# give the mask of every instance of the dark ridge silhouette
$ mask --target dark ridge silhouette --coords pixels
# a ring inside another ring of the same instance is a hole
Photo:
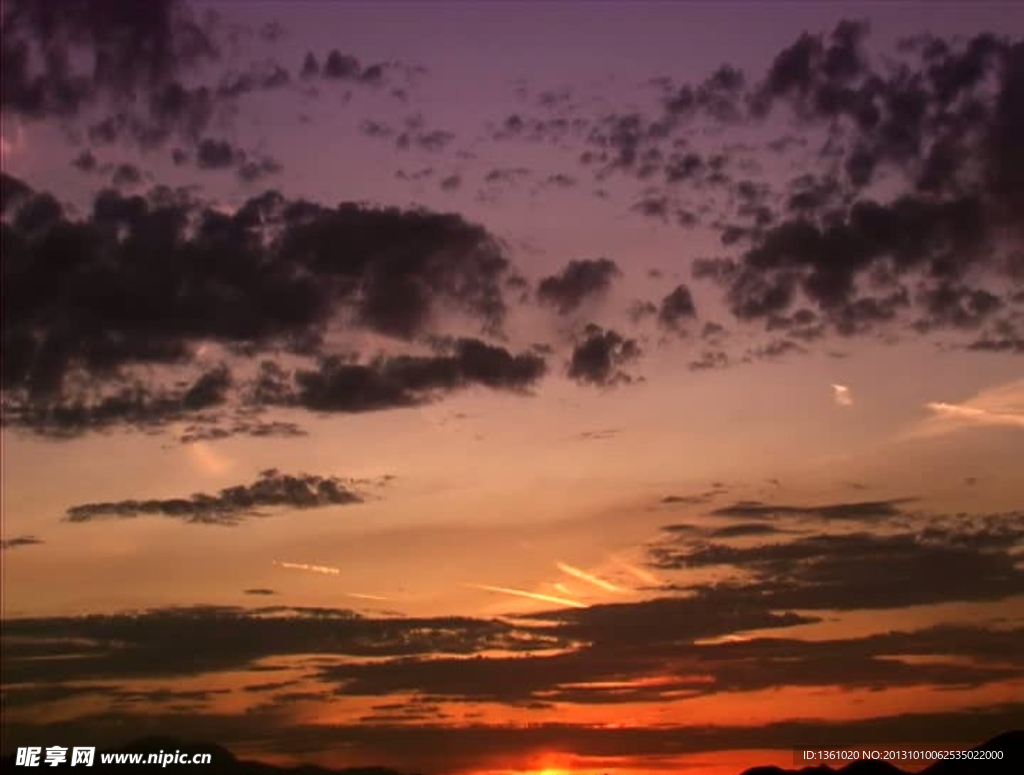
[[[186,772],[201,775],[225,774],[230,775],[405,775],[389,768],[372,766],[335,769],[311,765],[287,767],[239,759],[223,746],[206,742],[192,742],[170,737],[154,736],[135,740],[117,749],[98,751],[93,766],[101,768],[100,753],[171,753],[178,751],[189,754],[208,753],[212,756],[210,764],[169,764],[115,765],[118,772]],[[1003,757],[998,760],[952,760],[936,762],[915,775],[1007,775],[1021,773],[1024,762],[1024,729],[1003,733],[972,749],[976,751],[1003,751]],[[886,761],[855,761],[839,769],[826,766],[813,766],[786,770],[775,766],[758,766],[746,770],[740,775],[910,775],[910,771],[899,768]],[[16,756],[13,752],[0,760],[0,772],[29,772],[28,768],[16,767]],[[71,769],[69,760],[54,767],[40,761],[40,769],[47,771],[62,771]]]
[[[774,766],[766,766],[756,767],[744,771],[742,775],[809,775],[907,775],[905,771],[886,762],[876,761],[856,761],[837,770],[827,766],[816,766],[806,767],[796,770],[784,769]]]
[[[1003,759],[973,760],[968,759],[939,761],[917,772],[916,775],[1008,775],[1021,772],[1024,764],[1024,729],[1003,733],[972,749],[976,751],[1003,751]],[[784,769],[774,766],[761,766],[746,770],[740,775],[909,775],[910,771],[902,769],[885,761],[858,760],[837,769],[827,766],[814,766],[795,769]],[[881,746],[856,746],[871,748],[885,748]],[[933,748],[943,748],[937,743]]]
[[[371,766],[336,769],[307,764],[290,767],[239,759],[225,747],[213,743],[182,740],[174,737],[153,736],[138,739],[118,748],[97,750],[93,766],[83,771],[104,770],[100,760],[101,753],[138,753],[142,754],[182,752],[191,756],[197,754],[211,754],[210,764],[147,764],[133,765],[125,764],[107,765],[118,772],[129,773],[183,773],[187,772],[198,775],[408,775],[388,768]],[[16,767],[16,754],[12,753],[0,759],[0,773],[43,771],[82,771],[82,765],[71,767],[70,760],[71,751],[69,747],[67,761],[56,766],[46,765],[41,755],[39,766],[34,768]],[[45,755],[45,744],[61,744],[57,741],[45,741],[36,744],[43,747]]]
[[[1006,732],[978,746],[973,750],[984,751],[1002,751],[1004,755],[1001,760],[989,760],[977,761],[963,760],[938,762],[926,769],[922,775],[971,775],[975,773],[986,773],[990,775],[1007,775],[1020,772],[1024,763],[1024,728]]]

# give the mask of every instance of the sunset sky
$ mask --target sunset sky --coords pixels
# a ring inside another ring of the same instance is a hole
[[[736,773],[755,764],[791,765],[794,745],[974,744],[1024,722],[1024,7],[1017,3],[209,2],[3,2],[2,55],[2,485],[3,745],[115,745],[151,733],[220,743],[242,758],[333,766],[386,765],[406,773]]]

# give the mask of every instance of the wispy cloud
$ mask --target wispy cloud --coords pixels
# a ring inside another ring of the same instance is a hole
[[[628,562],[620,557],[611,554],[610,558],[611,562],[626,571],[645,584],[652,585],[657,585],[662,583],[660,579],[654,574],[644,568],[638,566]]]
[[[978,426],[994,426],[1024,428],[1024,379],[983,390],[971,399],[958,403],[938,401],[928,402],[923,406],[931,414],[916,425],[907,435],[913,437],[937,435]]]
[[[555,564],[560,571],[590,584],[602,590],[612,592],[623,592],[622,588],[597,576],[564,562],[560,561]]]
[[[340,575],[340,569],[335,567],[308,564],[304,563],[284,562],[275,560],[274,565],[284,568],[302,570],[328,575]]]
[[[341,570],[338,567],[281,561],[276,560],[272,563],[276,566],[288,569],[300,570],[327,575],[337,576],[341,574]],[[342,593],[353,598],[378,601],[389,601],[390,598],[374,594],[351,592]]]
[[[833,392],[833,397],[837,405],[844,407],[853,406],[853,398],[849,387],[844,385],[834,383],[831,385]]]
[[[563,606],[579,608],[588,608],[586,604],[576,600],[517,589],[504,587],[480,584],[471,584],[468,586],[483,590],[531,599]]]

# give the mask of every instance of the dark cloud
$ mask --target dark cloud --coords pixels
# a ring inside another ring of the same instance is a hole
[[[607,258],[572,260],[558,273],[541,279],[537,287],[537,296],[541,302],[555,307],[561,315],[573,313],[587,300],[607,293],[615,279],[622,274],[615,262]]]
[[[254,92],[283,88],[291,83],[291,75],[288,70],[272,59],[258,62],[253,62],[245,72],[230,72],[223,75],[216,91],[218,97],[225,98],[235,98]]]
[[[637,201],[632,207],[632,211],[640,214],[646,217],[654,218],[666,222],[670,214],[671,202],[668,197],[656,195],[648,195]]]
[[[704,171],[705,165],[702,156],[694,152],[688,152],[681,154],[675,155],[666,166],[665,170],[666,178],[669,183],[677,183],[692,179]]]
[[[612,329],[605,330],[594,324],[590,324],[585,328],[581,338],[574,347],[568,369],[569,377],[581,383],[604,387],[619,384],[629,384],[637,379],[619,368],[637,359],[641,352],[637,340],[625,338]]]
[[[136,165],[129,163],[121,163],[115,167],[111,179],[111,183],[114,187],[121,188],[133,188],[139,186],[143,181],[143,173]]]
[[[138,388],[123,369],[142,364],[189,364],[200,344],[210,342],[257,351],[282,346],[307,352],[327,327],[346,323],[405,340],[431,332],[447,310],[470,316],[488,331],[498,331],[506,310],[501,288],[511,266],[498,243],[483,229],[456,216],[345,204],[329,209],[304,201],[291,202],[273,191],[249,200],[231,214],[223,214],[191,198],[154,190],[147,198],[101,192],[87,218],[72,221],[51,195],[35,193],[21,182],[4,174],[3,344],[5,417],[50,416],[55,408],[72,408],[85,425],[102,424],[102,417],[130,414],[143,418],[156,400],[159,414],[169,415],[173,397],[159,387]],[[106,386],[113,403],[105,407],[84,396]]]
[[[983,338],[972,342],[967,345],[967,349],[972,351],[1015,354],[1024,354],[1024,337],[1018,338],[1003,338],[999,339],[991,338]]]
[[[439,129],[435,129],[428,131],[412,130],[399,134],[395,141],[396,146],[403,149],[414,147],[434,153],[440,152],[455,139],[455,134]]]
[[[562,188],[562,189],[575,187],[577,183],[576,179],[571,176],[564,173],[557,173],[548,176],[543,182],[542,186],[547,187]]]
[[[660,502],[665,505],[700,505],[708,503],[716,493],[714,492],[710,492],[693,495],[682,496],[674,495],[664,496]]]
[[[243,416],[226,425],[217,424],[216,420],[205,423],[195,423],[186,427],[179,437],[181,443],[186,444],[202,441],[213,441],[241,435],[257,438],[294,438],[308,435],[306,431],[295,423],[277,420],[254,419]]]
[[[938,327],[970,329],[977,328],[1003,307],[1003,301],[997,296],[985,289],[956,285],[946,282],[926,291],[921,296],[920,305],[923,309],[924,317],[914,323],[919,330],[927,330]]]
[[[289,375],[273,363],[265,363],[253,387],[252,400],[258,404],[298,406],[319,412],[360,412],[413,406],[428,402],[445,393],[475,385],[502,390],[523,391],[535,384],[546,372],[545,359],[532,353],[511,354],[508,350],[473,339],[461,339],[444,348],[445,352],[429,356],[383,356],[367,363],[354,362],[338,357],[323,358],[315,370],[300,369]]]
[[[842,192],[840,182],[834,177],[820,177],[807,173],[796,178],[790,185],[790,192],[786,206],[789,211],[805,214],[814,213],[836,204],[836,199]]]
[[[74,133],[83,132],[95,146],[127,142],[148,151],[175,136],[195,143],[217,114],[230,121],[234,100],[242,90],[217,90],[196,82],[196,73],[220,59],[220,37],[223,27],[213,12],[204,12],[202,20],[194,18],[186,4],[170,0],[151,3],[151,13],[142,14],[135,9],[111,8],[108,3],[86,0],[69,4],[47,0],[40,3],[15,1],[6,5],[4,16],[3,68],[4,74],[2,108],[5,115],[15,114],[28,119],[59,119]]]
[[[883,520],[899,516],[904,513],[901,506],[911,501],[905,498],[895,500],[824,504],[815,506],[796,506],[761,503],[757,501],[743,501],[715,510],[714,514],[721,516],[765,519],[777,516],[789,516],[814,517],[832,520]]]
[[[254,183],[264,180],[266,177],[278,174],[282,169],[282,165],[275,159],[268,157],[264,157],[258,160],[250,160],[246,161],[239,166],[237,170],[238,177],[245,183]]]
[[[491,139],[499,141],[513,140],[531,143],[544,143],[557,145],[571,139],[577,139],[583,136],[591,124],[590,120],[582,117],[574,118],[563,116],[552,117],[548,116],[537,117],[514,113],[508,115],[495,126],[491,126],[490,135]]]
[[[397,179],[417,182],[429,179],[435,175],[435,171],[432,167],[427,167],[412,171],[399,170],[394,174]]]
[[[847,173],[847,181],[828,175],[807,174],[794,181],[787,205],[791,217],[756,236],[753,247],[743,256],[738,272],[724,279],[732,312],[742,319],[772,319],[802,299],[810,302],[832,328],[844,336],[861,333],[894,320],[902,308],[917,308],[917,330],[978,327],[1004,303],[992,288],[972,286],[965,278],[982,275],[1005,285],[1002,256],[1018,248],[1023,234],[1018,227],[1023,200],[1006,180],[1019,179],[1024,157],[1008,133],[1024,127],[1024,119],[1013,95],[1024,92],[1021,46],[985,33],[957,43],[934,39],[904,51],[913,53],[899,68],[875,69],[863,52],[866,25],[845,21],[828,36],[806,34],[777,57],[751,102],[758,114],[783,101],[806,120],[844,126],[847,135],[834,133],[830,140]],[[860,191],[882,167],[897,172],[905,181],[891,201],[881,202],[862,197]],[[863,294],[873,284],[877,296]]]
[[[739,523],[714,529],[709,532],[709,536],[713,538],[729,538],[770,535],[776,534],[784,531],[774,526],[761,522],[755,523]]]
[[[128,115],[118,114],[115,127],[119,134],[129,133],[144,146],[156,145],[175,135],[191,141],[196,141],[211,122],[215,112],[215,98],[212,91],[204,86],[188,88],[175,81],[153,93],[150,98],[148,123]]]
[[[434,653],[471,654],[491,649],[523,654],[559,642],[545,631],[535,632],[500,621],[461,617],[372,619],[345,609],[289,607],[279,606],[251,609],[220,606],[192,606],[98,616],[39,618],[20,618],[4,635],[12,637],[10,650],[5,642],[5,683],[45,682],[54,683],[84,679],[183,676],[256,666],[256,662],[274,656],[316,654],[358,657],[409,657]],[[54,656],[52,670],[43,670],[31,657]],[[190,644],[187,649],[167,649],[167,643]],[[25,639],[19,643],[12,642],[15,634]]]
[[[686,539],[687,546],[665,545],[652,549],[653,565],[664,570],[723,566],[742,570],[742,580],[720,582],[715,593],[745,600],[759,597],[765,606],[777,609],[813,610],[822,609],[846,610],[911,606],[953,601],[997,600],[1024,592],[1024,572],[1016,565],[1014,550],[1024,538],[1024,532],[1013,522],[1019,515],[993,515],[975,522],[933,523],[918,524],[919,530],[879,533],[812,534],[782,542],[741,547]]]
[[[307,81],[320,78],[326,81],[335,81],[347,84],[375,87],[385,84],[391,71],[395,70],[411,72],[417,69],[397,63],[378,63],[364,66],[357,57],[344,53],[337,49],[331,49],[321,61],[313,52],[306,52],[300,71],[300,76]]]
[[[614,172],[630,173],[642,179],[651,177],[659,168],[657,142],[666,135],[668,127],[664,124],[652,123],[639,113],[631,112],[611,112],[596,119],[590,127],[585,141],[595,149],[581,155],[581,161],[586,165],[596,165],[599,177]],[[652,156],[644,155],[652,151]]]
[[[83,172],[92,172],[97,169],[98,163],[95,157],[90,150],[86,149],[79,153],[71,163],[76,168]]]
[[[238,29],[225,22],[215,10],[205,10],[197,20],[183,1],[163,0],[150,4],[151,13],[109,8],[107,3],[87,0],[68,5],[52,0],[36,3],[17,1],[5,5],[3,59],[3,112],[34,119],[56,118],[86,122],[86,133],[93,144],[131,143],[148,150],[177,137],[196,145],[216,119],[219,126],[236,120],[239,101],[249,94],[291,87],[293,79],[290,70],[272,58],[258,58],[241,67],[230,67],[217,73],[211,66],[219,62],[222,48],[229,53],[238,48]],[[300,72],[304,81],[314,77],[373,87],[385,83],[391,70],[412,71],[396,63],[363,66],[354,58],[334,50],[326,56],[322,70],[314,55],[308,54]],[[202,169],[244,165],[236,153],[232,164],[224,163],[224,148],[206,144],[197,155]]]
[[[689,85],[684,85],[671,91],[664,102],[665,111],[671,116],[678,118],[691,118],[696,114],[701,113],[718,122],[728,122],[737,121],[743,113],[742,98],[746,79],[742,71],[729,65],[723,65],[695,88]]]
[[[739,642],[716,640],[722,634],[787,627],[812,621],[805,617],[761,611],[730,589],[722,594],[704,590],[689,598],[669,598],[542,614],[540,623],[521,629],[502,622],[467,619],[368,619],[346,612],[321,609],[262,609],[196,608],[149,612],[133,617],[122,616],[19,620],[14,634],[30,640],[17,644],[17,678],[32,679],[39,668],[26,658],[63,648],[49,680],[68,680],[87,675],[110,677],[175,675],[188,670],[182,658],[158,648],[168,638],[209,647],[195,650],[206,669],[235,669],[262,658],[292,654],[372,656],[378,659],[335,661],[319,669],[319,679],[335,686],[335,695],[380,697],[416,692],[436,700],[496,701],[523,706],[542,699],[594,704],[667,700],[670,693],[698,694],[722,691],[754,691],[771,687],[840,685],[850,688],[925,685],[978,685],[1019,675],[1021,666],[1015,645],[1020,631],[948,626],[839,640],[806,641],[767,635]],[[614,691],[588,684],[665,675],[665,664],[675,667],[673,680]],[[915,664],[891,658],[922,653],[955,657],[974,656],[975,664]],[[436,653],[471,655],[491,648],[514,653],[471,660]],[[124,660],[113,661],[100,649],[116,638]],[[196,625],[218,622],[216,645]],[[538,652],[571,642],[575,648],[556,654]]]
[[[734,277],[738,269],[736,262],[727,258],[699,258],[694,260],[691,269],[693,279],[708,279],[722,283],[728,281]]]
[[[394,130],[391,126],[379,121],[369,119],[365,119],[359,123],[359,129],[361,133],[369,137],[378,138],[386,138],[394,135]]]
[[[320,66],[319,61],[315,55],[311,52],[307,52],[304,58],[301,70],[301,76],[304,78],[313,78],[320,75]]]
[[[542,614],[556,626],[548,631],[586,645],[551,656],[529,655],[470,660],[445,658],[394,660],[367,665],[343,664],[324,668],[321,677],[339,686],[337,694],[375,696],[415,693],[450,701],[491,701],[527,707],[536,702],[566,702],[590,704],[666,701],[682,692],[690,696],[708,693],[754,691],[783,686],[843,686],[849,689],[906,686],[978,686],[1019,675],[1022,668],[1013,644],[1018,633],[967,627],[944,627],[855,638],[809,642],[790,638],[763,636],[739,642],[717,639],[711,632],[778,629],[812,621],[802,616],[758,611],[753,599],[701,590],[693,598],[668,598]],[[921,653],[956,655],[977,654],[978,665],[914,664],[892,659],[892,655]],[[643,677],[661,676],[657,685],[643,685]],[[718,605],[728,602],[735,606],[727,615]],[[605,688],[599,684],[612,681],[620,685]],[[641,683],[631,687],[623,685],[633,679]],[[769,668],[779,662],[778,672]]]
[[[133,518],[150,515],[169,517],[195,524],[235,526],[248,517],[260,516],[262,509],[283,507],[299,509],[321,508],[333,505],[346,505],[361,502],[361,498],[339,479],[306,474],[292,475],[282,474],[274,468],[262,472],[254,483],[221,489],[217,495],[195,494],[189,497],[161,500],[126,500],[114,502],[80,504],[67,508],[66,519],[70,522],[84,522],[107,518]]]
[[[43,541],[31,535],[24,535],[0,541],[0,549],[5,550],[28,546],[43,544]]]
[[[960,276],[973,261],[980,261],[989,249],[983,213],[975,199],[938,204],[910,198],[887,206],[864,202],[854,206],[847,221],[824,229],[805,221],[791,221],[770,230],[761,243],[745,255],[743,268],[729,283],[728,299],[734,313],[742,319],[765,318],[785,312],[797,297],[798,289],[840,330],[857,329],[857,321],[891,317],[878,300],[856,296],[857,279],[877,262],[891,269],[895,278],[916,268],[930,277],[931,287],[924,295],[938,306],[952,298],[957,303],[966,295],[971,302],[977,297],[958,286]],[[974,309],[988,312],[998,306],[986,296]],[[905,293],[898,291],[887,305],[905,303]]]
[[[335,48],[325,57],[322,73],[324,78],[335,79],[355,80],[360,76],[362,69],[358,59],[354,56],[343,54]]]
[[[521,706],[538,701],[565,701],[604,704],[658,699],[666,689],[612,692],[593,689],[576,691],[571,686],[581,683],[620,680],[627,675],[638,677],[653,669],[657,658],[665,659],[670,643],[683,648],[708,632],[740,625],[776,628],[800,623],[802,618],[791,614],[780,615],[744,610],[724,615],[717,611],[711,620],[690,619],[687,625],[683,617],[700,615],[706,610],[707,600],[660,599],[633,604],[592,606],[576,615],[561,612],[545,615],[554,626],[539,631],[557,635],[560,640],[576,640],[590,645],[562,654],[521,658],[515,655],[476,660],[441,658],[382,662],[375,665],[336,665],[322,670],[322,678],[338,685],[338,695],[382,695],[415,692],[447,700],[501,702]],[[702,677],[690,676],[669,684],[677,691],[707,683]],[[640,643],[646,637],[651,655],[642,655]],[[619,618],[619,633],[610,622],[614,616]]]
[[[184,4],[167,0],[150,3],[144,8],[92,0],[70,3],[15,0],[4,5],[2,55],[3,85],[0,105],[4,110],[32,118],[69,117],[102,99],[114,100],[130,98],[174,82],[184,70],[218,58],[217,46],[200,23],[193,18]]]
[[[512,167],[510,168],[494,168],[488,171],[484,177],[484,182],[489,185],[506,184],[513,184],[523,178],[528,177],[532,174],[529,169],[522,167]]]
[[[657,315],[658,308],[653,302],[637,300],[630,305],[627,312],[631,321],[637,323],[648,317]]]
[[[701,329],[701,338],[706,339],[712,339],[719,338],[726,334],[726,330],[722,325],[712,321],[707,321]]]
[[[183,388],[152,388],[140,382],[129,382],[100,397],[95,397],[84,391],[9,400],[4,403],[4,424],[56,438],[76,436],[87,431],[98,431],[127,426],[143,429],[153,429],[224,406],[228,400],[233,378],[226,367],[222,366],[203,373]]]
[[[764,344],[748,350],[745,358],[748,360],[775,360],[794,353],[802,353],[806,350],[800,345],[795,342],[788,339],[773,339]]]
[[[277,594],[275,590],[266,588],[250,588],[243,590],[243,593],[247,595],[268,596]]]
[[[661,325],[672,330],[679,330],[688,321],[696,317],[696,309],[690,292],[686,285],[681,284],[663,298],[658,310],[658,320]]]
[[[288,31],[279,21],[270,21],[261,26],[259,32],[259,36],[264,40],[271,43],[275,43],[279,40],[288,36]]]
[[[774,315],[768,318],[765,326],[767,331],[783,331],[787,337],[807,342],[818,338],[824,335],[825,331],[824,325],[820,323],[817,315],[811,310],[805,308],[796,311],[791,315]]]
[[[726,303],[737,319],[770,324],[805,309],[817,316],[815,324],[794,326],[788,336],[806,343],[832,333],[850,337],[905,322],[919,331],[978,328],[988,323],[1019,291],[1022,273],[1010,271],[1008,257],[1021,253],[1023,200],[1019,193],[1024,157],[1015,138],[1024,131],[1024,44],[986,33],[958,42],[936,39],[904,48],[894,60],[872,61],[866,54],[867,24],[845,20],[827,34],[805,33],[775,57],[764,76],[751,82],[737,69],[725,65],[696,87],[655,79],[663,94],[661,115],[612,110],[586,121],[580,162],[601,176],[624,172],[647,183],[631,209],[643,215],[687,226],[697,224],[701,213],[722,204],[712,199],[681,207],[676,193],[684,183],[687,193],[725,185],[738,219],[715,221],[724,246],[746,246],[738,257],[694,261],[694,277],[714,279],[726,289]],[[746,157],[744,145],[724,145],[717,151],[691,148],[691,120],[700,117],[706,135],[738,121],[763,122],[770,112],[784,110],[808,127],[808,135],[825,143],[814,153],[807,138],[783,137],[768,144],[775,152],[807,151],[818,168],[796,177],[783,192],[755,179],[757,157]],[[507,117],[498,136],[529,136],[532,120],[515,114]],[[987,337],[993,350],[1015,351],[1015,337]],[[868,188],[884,174],[893,185]],[[734,180],[736,168],[748,174]]]
[[[229,168],[244,160],[244,154],[241,150],[234,147],[231,143],[224,139],[204,138],[198,145],[196,149],[196,164],[201,169],[217,170]]]
[[[786,99],[805,116],[822,115],[852,115],[860,126],[872,127],[881,120],[874,102],[879,85],[871,76],[870,65],[863,50],[863,42],[869,31],[866,23],[844,20],[837,25],[829,36],[805,34],[775,57],[763,82],[750,98],[753,113],[763,113],[771,108],[773,101]]]
[[[414,149],[435,153],[445,150],[455,138],[455,134],[446,130],[428,129],[422,115],[416,114],[405,119],[404,130],[399,133],[395,140],[395,146],[401,150]]]

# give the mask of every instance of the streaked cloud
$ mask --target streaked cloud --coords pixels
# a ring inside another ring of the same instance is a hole
[[[275,560],[274,565],[284,568],[302,570],[328,575],[340,575],[340,569],[335,567],[308,564],[304,563],[280,562]]]
[[[611,559],[613,563],[632,575],[640,581],[646,584],[653,585],[661,584],[661,580],[654,574],[644,568],[633,564],[614,556]]]
[[[471,584],[468,586],[483,590],[531,599],[563,606],[579,608],[588,608],[587,604],[568,598],[554,596],[517,589],[498,586],[478,584]]]
[[[555,564],[560,571],[590,584],[602,590],[612,592],[623,592],[622,588],[597,576],[564,562],[560,561]]]
[[[0,549],[4,550],[17,548],[26,546],[37,545],[44,543],[42,540],[32,535],[19,536],[9,539],[0,540]]]
[[[930,414],[907,433],[908,437],[931,436],[979,426],[1006,427],[1024,429],[1024,379],[985,389],[966,401],[961,402],[931,401],[923,406]]]

